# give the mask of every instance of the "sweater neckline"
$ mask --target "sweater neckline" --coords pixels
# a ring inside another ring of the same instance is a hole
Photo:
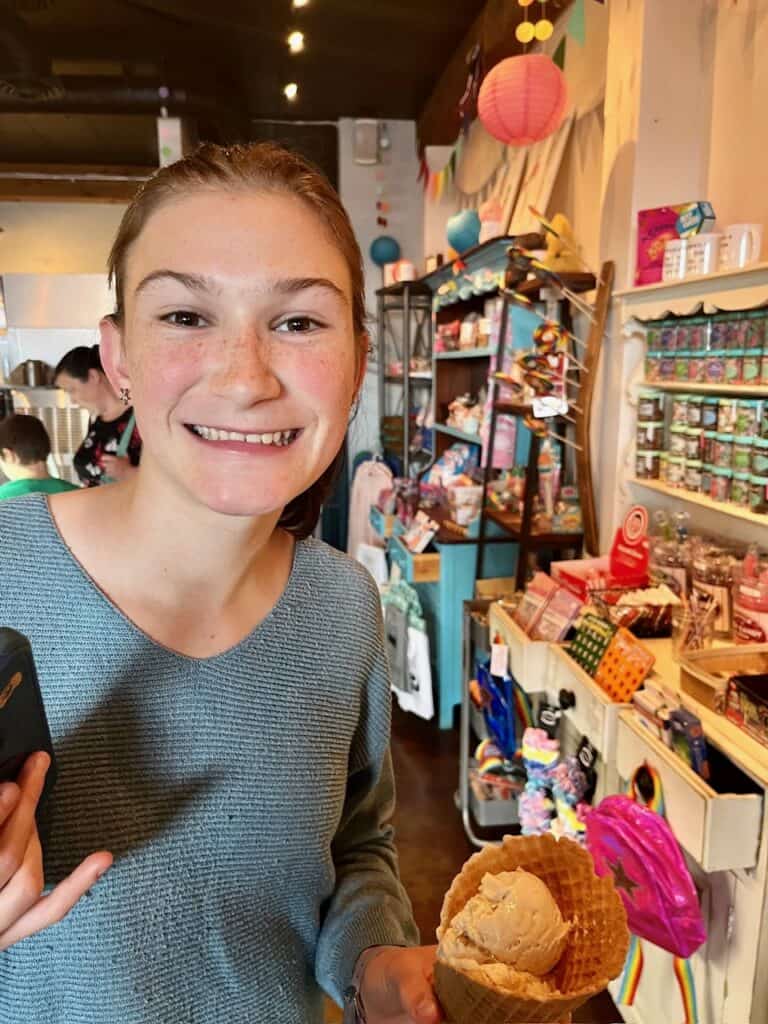
[[[292,603],[300,597],[299,579],[308,548],[308,540],[295,540],[292,562],[287,582],[282,592],[266,616],[236,643],[225,650],[208,657],[196,657],[185,654],[156,640],[134,622],[103,589],[75,556],[59,529],[50,507],[49,494],[34,495],[40,499],[46,523],[55,544],[86,585],[109,610],[113,615],[117,616],[132,634],[154,648],[183,662],[198,666],[214,665],[219,661],[236,655],[256,640],[261,632],[284,616],[292,616],[293,610]]]

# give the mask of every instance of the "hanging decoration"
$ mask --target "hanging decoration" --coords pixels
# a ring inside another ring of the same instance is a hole
[[[400,259],[401,251],[400,246],[396,239],[389,236],[383,235],[376,238],[371,244],[369,252],[371,260],[377,265],[381,267],[388,263],[394,263]]]
[[[446,234],[448,242],[457,252],[462,253],[476,245],[479,238],[481,226],[480,218],[475,210],[467,209],[456,214],[448,220],[446,227]]]
[[[496,65],[486,77],[480,90],[478,109],[480,119],[490,134],[501,141],[513,146],[528,145],[548,137],[558,129],[563,121],[567,100],[567,88],[564,76],[548,55],[534,53],[508,58]]]
[[[529,9],[533,4],[534,0],[518,0],[518,4],[525,12],[523,21],[518,24],[515,35],[518,41],[526,45],[535,40],[542,42],[546,41],[552,36],[554,29],[552,22],[546,16],[546,6],[547,0],[539,0],[540,12],[540,17],[534,22],[529,19]]]
[[[472,123],[477,118],[477,100],[483,75],[482,58],[482,51],[479,43],[475,43],[467,55],[466,62],[468,69],[468,77],[464,92],[459,102],[459,112],[461,120],[461,130],[464,135],[468,132]]]

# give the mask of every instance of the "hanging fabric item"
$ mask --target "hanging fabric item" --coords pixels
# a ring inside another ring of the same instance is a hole
[[[401,580],[385,588],[382,594],[382,602],[384,610],[385,638],[392,691],[402,709],[426,720],[434,718],[434,702],[429,641],[420,600],[415,588]]]
[[[369,517],[371,506],[376,503],[382,491],[391,487],[393,475],[383,461],[371,459],[359,465],[355,474],[351,490],[347,552],[353,557],[357,558],[359,544],[366,544],[382,547],[383,542],[371,525]]]
[[[464,92],[459,102],[459,112],[461,119],[461,130],[465,135],[469,130],[470,126],[477,116],[477,100],[483,75],[482,49],[479,43],[475,43],[467,55],[466,62],[468,69],[468,77]]]

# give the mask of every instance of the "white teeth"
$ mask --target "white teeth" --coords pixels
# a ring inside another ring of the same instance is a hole
[[[209,441],[226,441],[245,442],[251,444],[256,444],[284,446],[290,443],[296,435],[296,431],[289,430],[280,432],[246,434],[239,432],[222,430],[200,425],[194,425],[190,428],[200,437]]]

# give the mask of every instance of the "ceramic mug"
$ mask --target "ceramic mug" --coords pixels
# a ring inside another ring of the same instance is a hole
[[[687,268],[689,239],[684,238],[680,239],[672,239],[666,242],[664,250],[664,255],[662,275],[662,280],[666,281],[682,279],[686,276]]]
[[[761,224],[736,224],[728,226],[725,230],[722,242],[721,263],[724,268],[733,269],[738,269],[759,261],[761,252],[763,228]]]
[[[723,236],[719,233],[703,233],[688,238],[688,253],[686,269],[686,275],[691,276],[708,275],[716,272],[719,268],[721,256],[721,245]]]

